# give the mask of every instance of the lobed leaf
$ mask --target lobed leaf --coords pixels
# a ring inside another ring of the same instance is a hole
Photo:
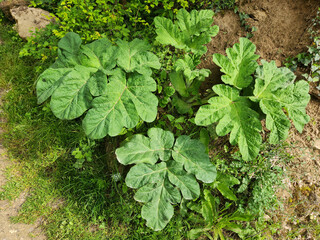
[[[257,77],[252,99],[254,101],[259,101],[260,108],[266,115],[266,126],[271,132],[269,140],[271,144],[276,144],[286,139],[291,125],[288,118],[292,119],[293,122],[298,131],[302,132],[304,126],[309,120],[309,116],[306,114],[305,109],[310,99],[308,82],[300,81],[294,84],[295,75],[287,68],[277,68],[274,61],[270,62],[262,61],[262,66],[257,69]],[[284,112],[285,109],[288,113],[288,117]]]
[[[227,57],[223,55],[219,54],[214,54],[213,59],[214,63],[218,65],[221,69],[221,73],[222,72],[226,74],[222,76],[222,81],[227,84],[234,86],[239,89],[241,89],[249,86],[253,79],[251,75],[253,74],[258,66],[258,64],[256,61],[260,56],[255,54],[256,49],[255,45],[246,38],[240,38],[240,43],[233,44],[233,48],[226,49]]]
[[[207,181],[214,181],[216,172],[215,167],[211,164],[208,156],[205,151],[205,147],[197,140],[192,140],[188,137],[184,136],[180,136],[174,144],[174,137],[172,133],[158,128],[152,128],[148,130],[148,137],[141,135],[134,135],[129,142],[116,150],[116,154],[118,161],[125,165],[135,163],[136,165],[129,170],[126,179],[126,184],[132,188],[139,188],[135,195],[135,200],[146,203],[142,209],[142,217],[147,220],[147,225],[157,231],[163,229],[172,217],[173,213],[173,208],[171,204],[175,204],[180,203],[181,199],[180,190],[184,199],[196,199],[200,194],[200,187],[193,173],[194,171],[198,174],[206,173],[207,174],[212,173],[212,176],[196,176],[200,180],[204,179]],[[192,153],[193,149],[188,148],[188,144],[193,144],[196,148],[196,152]],[[191,167],[196,168],[207,168],[201,171],[190,169]],[[157,163],[160,159],[163,162]],[[192,163],[187,163],[189,159]]]
[[[211,41],[211,37],[214,37],[219,31],[218,26],[210,26],[214,23],[212,18],[214,14],[213,11],[208,10],[204,10],[198,11],[194,10],[189,13],[184,9],[180,9],[177,14],[177,21],[174,23],[169,19],[162,17],[156,17],[154,21],[155,22],[156,30],[157,35],[156,40],[161,43],[167,45],[171,45],[177,48],[192,52],[200,55],[206,52],[208,50],[204,45]]]
[[[225,85],[214,85],[213,90],[220,96],[212,98],[208,101],[209,105],[201,106],[196,115],[195,122],[198,125],[209,125],[215,122],[219,122],[216,128],[216,131],[219,136],[223,136],[230,133],[230,144],[238,144],[243,158],[246,160],[251,160],[255,158],[259,152],[259,147],[262,141],[260,134],[262,127],[260,122],[258,113],[250,108],[250,102],[245,98],[240,96],[239,90]]]
[[[118,66],[122,67],[126,72],[133,72],[135,71],[143,75],[151,76],[152,72],[151,68],[157,69],[161,66],[157,56],[152,53],[147,51],[150,49],[150,45],[145,42],[145,41],[137,39],[132,40],[134,41],[129,42],[122,40],[118,40],[117,43],[119,47],[118,57],[117,62]]]
[[[117,149],[116,152],[117,158],[119,162],[125,165],[131,164],[146,163],[155,164],[159,158],[164,161],[169,160],[171,156],[171,149],[173,145],[174,141],[174,137],[172,133],[168,131],[164,131],[158,128],[152,128],[148,130],[148,134],[149,138],[142,135],[135,135],[126,145],[122,147]]]
[[[205,147],[200,141],[191,139],[189,136],[181,136],[177,138],[172,154],[174,160],[182,164],[187,172],[194,174],[196,178],[206,183],[212,183],[216,177],[216,170],[214,166],[210,162],[209,157],[207,153]]]
[[[123,127],[132,128],[136,126],[139,120],[139,117],[146,122],[151,122],[156,118],[158,101],[157,97],[153,94],[151,92],[156,90],[156,83],[152,78],[143,75],[135,74],[132,75],[126,80],[124,73],[116,76],[112,76],[109,83],[107,85],[107,89],[108,95],[95,98],[92,103],[92,107],[88,112],[83,121],[83,126],[86,133],[90,138],[97,139],[105,137],[106,135],[115,136],[119,134]]]
[[[169,183],[167,179],[164,179],[163,181],[157,184],[150,184],[146,185],[138,190],[135,196],[135,200],[145,202],[144,200],[148,199],[152,200],[146,203],[142,208],[141,214],[143,218],[147,220],[147,226],[151,228],[156,231],[162,230],[167,224],[173,216],[174,212],[173,206],[170,204],[175,204],[181,202],[181,197],[178,189],[174,187]]]
[[[144,41],[135,38],[132,42],[128,42],[121,40],[118,41],[118,47],[113,45],[106,39],[100,39],[86,45],[81,45],[81,40],[78,34],[73,33],[69,33],[58,43],[59,49],[58,58],[54,64],[40,75],[37,84],[37,95],[39,104],[51,97],[50,105],[53,112],[59,119],[73,119],[79,117],[89,110],[83,122],[84,129],[90,138],[96,139],[101,138],[107,135],[114,136],[119,134],[123,127],[132,128],[136,126],[141,118],[143,121],[150,122],[155,119],[157,112],[157,106],[158,102],[157,98],[152,92],[156,90],[156,82],[150,77],[152,73],[152,68],[157,69],[161,68],[157,57],[152,53],[148,51],[151,47]]]

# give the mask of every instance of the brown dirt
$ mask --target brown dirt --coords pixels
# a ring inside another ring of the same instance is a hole
[[[285,180],[286,190],[279,190],[278,194],[284,203],[283,209],[273,216],[272,220],[282,223],[281,229],[277,233],[273,235],[272,239],[308,239],[313,240],[320,239],[320,176],[319,172],[320,168],[320,104],[319,99],[313,98],[308,105],[307,112],[311,118],[310,122],[306,125],[302,134],[298,133],[294,128],[291,129],[288,141],[290,145],[287,150],[294,157],[290,163],[286,167],[289,178]],[[259,0],[244,0],[239,2],[239,11],[247,13],[251,17],[247,20],[247,24],[257,28],[251,40],[257,47],[257,54],[268,61],[275,60],[278,67],[286,58],[295,56],[300,53],[307,51],[307,46],[313,43],[307,30],[311,25],[320,4],[320,0],[267,0],[263,1]],[[215,22],[220,28],[220,32],[208,45],[208,52],[199,67],[211,69],[212,73],[205,85],[206,89],[221,81],[219,68],[212,61],[212,54],[217,53],[225,54],[226,48],[230,47],[235,43],[239,41],[239,37],[246,37],[246,33],[240,23],[240,19],[238,15],[232,11],[225,11],[217,14],[214,18]],[[319,91],[315,91],[314,85],[310,92],[315,96]],[[314,228],[318,227],[318,233],[315,234]],[[302,78],[298,73],[298,80]]]

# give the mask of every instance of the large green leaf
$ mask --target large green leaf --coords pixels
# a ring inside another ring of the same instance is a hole
[[[250,42],[247,38],[240,38],[240,43],[234,44],[233,48],[226,49],[227,57],[223,55],[219,54],[214,54],[213,59],[214,63],[221,67],[221,71],[226,74],[222,76],[222,80],[224,83],[232,85],[239,89],[245,88],[245,87],[249,86],[253,79],[251,75],[253,74],[258,66],[256,61],[260,56],[255,54],[256,48],[254,44]]]
[[[63,119],[73,119],[78,117],[82,115],[90,106],[92,96],[87,85],[88,81],[91,77],[91,73],[89,69],[81,66],[82,65],[78,65],[68,74],[61,79],[63,79],[52,95],[50,104],[52,111],[58,118]]]
[[[123,73],[111,77],[107,87],[108,95],[95,98],[92,103],[92,107],[88,112],[83,121],[83,125],[86,133],[90,138],[97,139],[105,137],[106,135],[115,136],[119,134],[123,127],[132,128],[136,126],[139,120],[139,117],[146,122],[151,122],[155,119],[157,112],[158,98],[151,92],[156,90],[156,82],[150,77],[134,73],[127,79],[125,78],[125,74]]]
[[[72,70],[72,68],[60,68],[56,69],[52,68],[50,68],[41,74],[37,82],[36,89],[37,87],[37,92],[38,104],[42,103],[50,97],[56,89],[60,86],[63,81],[63,80]]]
[[[289,86],[285,89],[281,91],[279,91],[277,95],[279,96],[278,100],[282,103],[284,107],[288,112],[289,118],[293,120],[294,125],[296,128],[300,133],[303,131],[304,125],[308,123],[310,119],[310,118],[306,113],[306,107],[310,100],[309,89],[309,85],[307,81],[301,80],[294,84]]]
[[[97,96],[106,94],[107,77],[106,73],[116,66],[115,64],[117,48],[110,43],[107,39],[98,40],[90,44],[82,46],[80,37],[74,33],[69,33],[59,41],[59,52],[57,61],[48,69],[41,74],[37,82],[37,87],[38,103],[41,103],[51,96],[51,107],[53,112],[58,118],[65,119],[73,119],[80,116],[90,107],[93,96]]]
[[[123,147],[116,150],[117,159],[121,163],[125,165],[131,164],[146,163],[154,164],[160,159],[165,161],[170,159],[171,155],[171,149],[173,145],[174,141],[174,137],[172,133],[168,131],[164,131],[161,129],[156,128],[152,128],[148,130],[148,134],[149,138],[142,135],[136,135]]]
[[[220,96],[209,99],[209,105],[201,106],[196,115],[195,120],[195,124],[206,126],[215,122],[219,122],[216,128],[216,131],[219,136],[223,136],[230,133],[230,143],[234,144],[238,143],[242,157],[246,160],[251,160],[256,157],[259,152],[259,148],[262,140],[260,134],[262,127],[260,122],[258,113],[250,108],[250,103],[245,97],[241,97],[239,90],[225,85],[214,85],[213,90]]]
[[[140,119],[147,122],[151,122],[156,118],[158,99],[152,92],[156,90],[156,82],[150,77],[154,68],[159,69],[160,65],[158,59],[153,53],[149,52],[150,46],[145,42],[136,38],[132,42],[128,42],[121,40],[117,41],[119,46],[113,46],[109,40],[105,39],[98,40],[86,45],[81,45],[81,40],[78,34],[73,33],[69,33],[58,43],[59,49],[58,58],[54,64],[40,75],[37,84],[37,95],[39,104],[51,97],[50,105],[53,112],[59,119],[73,119],[79,117],[88,110],[88,114],[84,119],[83,125],[87,134],[92,138],[102,138],[108,134],[112,136],[118,135],[121,131],[123,127],[132,128],[136,126]]]
[[[151,68],[157,69],[161,66],[157,56],[152,53],[147,51],[151,48],[144,40],[135,39],[131,42],[127,42],[122,40],[118,40],[117,43],[119,47],[118,57],[117,62],[118,66],[122,67],[126,72],[131,72],[135,71],[143,75],[151,76],[152,72]]]
[[[189,200],[197,198],[200,194],[200,189],[198,184],[193,174],[186,174],[186,173],[183,168],[183,165],[177,162],[173,161],[168,161],[167,165],[168,167],[168,177],[171,183],[178,187],[181,191],[184,198]]]
[[[123,146],[116,150],[116,154],[118,161],[125,165],[130,164],[138,164],[131,168],[126,177],[126,184],[132,188],[139,188],[135,195],[136,200],[146,203],[142,209],[142,217],[147,220],[147,225],[155,230],[162,230],[170,220],[173,214],[173,208],[171,204],[175,204],[180,203],[181,199],[180,190],[183,198],[189,200],[197,198],[200,194],[200,187],[190,167],[198,168],[207,167],[206,174],[211,172],[211,176],[196,176],[200,180],[204,179],[209,182],[214,181],[216,172],[214,166],[210,163],[208,155],[205,151],[205,147],[197,140],[191,140],[188,136],[186,146],[182,146],[186,136],[179,137],[174,146],[174,137],[172,133],[158,128],[152,128],[148,130],[148,137],[141,135],[135,135]],[[186,149],[188,144],[192,144],[196,146],[196,152],[192,153],[192,149]],[[177,161],[175,156],[171,155],[185,155],[188,159],[180,160],[181,156],[179,156]],[[186,163],[191,158],[192,164]],[[202,172],[196,170],[197,174]]]
[[[294,84],[293,83],[295,76],[288,68],[277,68],[274,61],[270,62],[262,61],[262,66],[257,69],[257,77],[254,92],[254,97],[250,98],[254,101],[259,101],[261,110],[266,114],[266,126],[271,132],[269,141],[273,144],[277,144],[281,141],[286,139],[291,125],[289,120],[283,110],[287,111],[289,118],[291,118],[297,130],[301,132],[304,126],[309,120],[309,116],[306,114],[305,109],[310,99],[310,97],[308,93],[309,89],[308,83],[304,81],[300,81]]]
[[[206,149],[204,145],[200,141],[192,139],[188,136],[181,136],[177,138],[172,154],[174,160],[182,164],[187,172],[194,174],[196,178],[206,183],[211,183],[216,177],[216,170],[214,166],[210,163],[208,154],[206,153]]]
[[[208,50],[204,45],[211,41],[211,37],[213,37],[217,34],[219,30],[218,26],[212,26],[213,22],[213,18],[214,13],[210,10],[202,10],[200,11],[194,10],[190,13],[184,9],[180,9],[177,14],[177,20],[174,24],[171,20],[163,17],[156,17],[154,20],[156,28],[157,37],[156,40],[163,44],[167,45],[171,45],[177,48],[192,52],[200,55],[206,52]]]
[[[56,68],[63,67],[73,67],[79,64],[78,54],[79,52],[82,41],[79,35],[75,33],[71,32],[69,32],[59,41],[58,46],[58,57],[57,61],[53,64],[53,67],[58,67]]]
[[[156,184],[149,184],[144,186],[138,190],[135,196],[135,200],[143,202],[147,202],[142,208],[141,214],[143,218],[147,220],[147,226],[151,228],[156,231],[162,230],[167,224],[173,216],[174,212],[173,206],[170,204],[175,204],[181,202],[181,197],[178,189],[173,186],[166,178],[163,181]]]
[[[128,173],[126,179],[126,185],[132,188],[139,188],[143,186],[151,183],[155,183],[163,181],[163,179],[165,179],[167,175],[167,166],[165,162],[161,162],[161,163],[155,165],[147,164],[139,164],[132,167]]]
[[[112,45],[112,43],[108,40],[104,38],[95,41],[89,44],[85,45],[81,47],[81,51],[80,60],[82,65],[99,69],[106,73],[112,69],[116,66],[116,60],[119,54],[118,52],[118,48],[117,47]]]

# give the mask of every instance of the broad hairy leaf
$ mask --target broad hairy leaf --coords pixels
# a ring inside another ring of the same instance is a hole
[[[212,26],[213,22],[213,17],[214,13],[210,10],[202,10],[200,11],[194,10],[189,13],[184,9],[180,9],[177,14],[177,21],[174,23],[169,19],[162,17],[156,17],[154,20],[156,28],[157,37],[156,40],[163,44],[167,45],[171,45],[177,48],[192,52],[200,55],[206,52],[208,50],[204,45],[211,41],[211,37],[213,37],[217,34],[219,30],[218,26]]]
[[[152,72],[151,68],[158,69],[160,68],[160,64],[157,56],[152,53],[147,51],[151,48],[144,40],[134,39],[131,43],[123,40],[118,40],[117,43],[119,47],[118,57],[117,62],[118,66],[122,67],[126,72],[131,72],[135,71],[143,75],[151,76]]]
[[[257,77],[252,99],[254,101],[259,101],[260,108],[266,115],[266,127],[271,131],[269,140],[271,144],[276,144],[286,139],[291,125],[288,116],[293,122],[298,131],[302,132],[303,127],[309,120],[309,116],[306,114],[305,109],[310,99],[308,82],[300,81],[296,83],[293,83],[295,76],[288,68],[277,68],[274,61],[268,62],[262,60],[262,65],[257,70]],[[288,117],[287,117],[284,111],[286,110]]]
[[[106,135],[115,136],[119,134],[123,127],[132,128],[136,126],[139,120],[139,116],[143,121],[151,122],[155,119],[157,112],[158,98],[151,92],[156,90],[156,83],[152,78],[144,75],[136,74],[131,74],[127,80],[124,72],[110,78],[106,88],[107,88],[108,95],[95,98],[92,103],[92,107],[88,112],[83,121],[83,126],[87,135],[91,138],[96,139],[105,137]]]
[[[155,164],[159,158],[164,161],[170,160],[171,156],[171,149],[174,143],[174,136],[171,132],[162,130],[157,128],[152,128],[148,130],[148,137],[141,135],[135,135],[123,148],[118,148],[116,152],[118,161],[122,164],[126,165],[131,164],[146,163]]]
[[[253,74],[258,66],[258,64],[256,61],[260,56],[255,54],[256,49],[255,45],[246,38],[240,38],[240,43],[233,44],[233,47],[226,50],[227,56],[219,54],[214,54],[213,59],[214,63],[221,67],[221,72],[226,73],[222,77],[222,81],[227,84],[234,86],[239,89],[245,88],[245,87],[249,86],[253,79],[251,75]]]
[[[85,45],[81,45],[81,40],[78,34],[72,33],[67,33],[65,37],[61,39],[58,45],[59,47],[58,58],[54,64],[40,75],[37,82],[37,95],[39,104],[51,97],[50,105],[53,112],[59,119],[73,119],[79,117],[88,110],[88,114],[84,119],[83,125],[90,138],[96,139],[101,138],[107,135],[114,136],[119,134],[123,127],[132,128],[136,126],[140,119],[147,122],[153,121],[156,118],[158,99],[152,92],[156,90],[156,82],[151,77],[152,69],[160,69],[160,64],[157,57],[153,53],[149,52],[150,46],[143,40],[135,39],[131,42],[127,42],[122,40],[118,40],[118,46],[114,46],[108,39],[100,39]]]
[[[210,162],[208,154],[206,153],[206,149],[204,145],[200,141],[192,139],[188,136],[181,136],[177,138],[172,154],[174,160],[182,164],[187,172],[194,174],[196,178],[206,183],[210,183],[216,176],[216,170]]]
[[[173,215],[173,208],[172,204],[177,204],[181,202],[181,197],[188,200],[197,198],[200,194],[200,188],[196,178],[200,180],[204,179],[208,182],[213,182],[216,176],[216,171],[214,166],[210,163],[209,158],[205,151],[205,147],[197,140],[193,140],[186,136],[180,136],[175,141],[172,133],[158,128],[152,128],[148,130],[148,137],[141,135],[135,135],[123,146],[116,150],[116,155],[119,162],[126,165],[131,164],[135,164],[128,173],[126,179],[127,186],[138,189],[135,195],[135,200],[146,203],[142,209],[142,216],[147,222],[147,226],[157,231],[163,229],[170,220]],[[205,174],[212,174],[204,177],[195,175],[194,172],[205,173],[198,170],[198,164],[201,168],[206,167]],[[197,147],[192,155],[190,147],[187,144],[192,144]],[[183,153],[185,156],[181,160]],[[189,169],[192,167],[196,169]]]
[[[213,87],[213,91],[219,95],[218,97],[214,97],[208,100],[209,105],[201,106],[196,115],[195,120],[195,124],[204,126],[209,125],[215,122],[219,122],[216,128],[216,131],[219,136],[223,136],[230,133],[230,144],[238,144],[243,158],[246,160],[250,160],[256,157],[259,152],[259,148],[262,141],[260,134],[262,127],[259,118],[259,114],[250,108],[250,103],[247,98],[240,96],[239,90],[228,86],[220,84]]]

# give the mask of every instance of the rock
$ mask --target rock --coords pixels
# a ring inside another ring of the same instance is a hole
[[[275,61],[277,67],[281,67],[282,63],[280,62],[282,61],[276,60]]]
[[[16,21],[17,22],[16,27],[16,28],[20,37],[25,39],[29,37],[34,33],[36,29],[41,29],[45,27],[50,23],[55,22],[55,18],[51,17],[49,12],[38,8],[30,8],[25,6],[21,6],[19,7],[15,7],[9,10],[12,16]]]
[[[316,141],[315,139],[314,146],[316,149],[320,150],[320,139],[317,139]]]
[[[11,15],[10,13],[10,9],[14,7],[23,6],[27,6],[29,5],[29,1],[25,0],[4,0],[0,2],[0,8],[4,13],[6,17],[13,20]]]

